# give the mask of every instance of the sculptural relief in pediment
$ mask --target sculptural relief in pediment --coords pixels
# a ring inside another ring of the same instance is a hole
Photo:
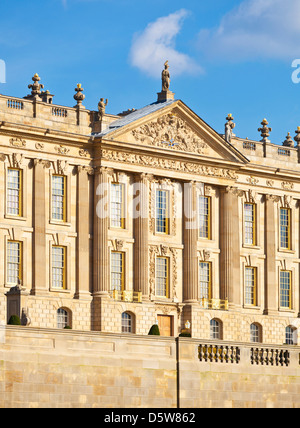
[[[199,154],[207,154],[209,147],[205,141],[196,134],[186,122],[174,114],[170,113],[160,117],[156,120],[141,126],[133,130],[132,134],[137,142],[166,149],[170,149]]]

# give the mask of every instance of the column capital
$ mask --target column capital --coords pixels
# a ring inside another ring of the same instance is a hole
[[[95,169],[91,166],[84,166],[80,165],[78,166],[77,167],[77,173],[79,174],[85,172],[89,175],[91,176],[95,174]]]
[[[269,201],[274,203],[278,203],[280,200],[280,196],[272,195],[267,194],[266,196],[265,194],[266,201]]]
[[[37,167],[35,166],[40,166],[44,168],[44,169],[48,169],[51,168],[51,161],[42,159],[33,159],[34,166]]]
[[[137,182],[145,181],[152,182],[154,179],[154,175],[149,173],[141,172],[138,172],[134,173],[134,181]]]
[[[244,191],[239,189],[236,187],[231,186],[228,186],[224,187],[220,190],[224,193],[231,194],[235,196],[242,197],[244,196]]]
[[[94,168],[95,174],[105,174],[110,175],[112,176],[114,172],[114,169],[106,166],[97,166],[95,167]]]

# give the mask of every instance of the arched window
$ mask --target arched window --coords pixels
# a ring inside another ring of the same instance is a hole
[[[59,329],[63,329],[67,327],[71,327],[71,319],[70,312],[65,309],[61,308],[59,308],[57,312],[57,328]]]
[[[210,337],[213,341],[215,339],[217,340],[221,340],[222,338],[222,322],[216,319],[214,319],[210,321]]]
[[[262,342],[262,331],[261,326],[255,323],[252,323],[250,327],[250,342],[254,343],[258,343]]]
[[[294,327],[290,326],[288,326],[285,331],[285,343],[288,345],[296,345],[297,343],[297,331]]]
[[[127,312],[123,312],[125,313],[122,313],[122,333],[134,333],[134,315],[131,314]]]

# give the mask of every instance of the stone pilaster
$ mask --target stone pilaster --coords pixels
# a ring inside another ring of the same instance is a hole
[[[243,195],[237,188],[227,187],[220,192],[221,199],[220,208],[220,291],[221,299],[224,300],[228,299],[230,308],[240,307],[242,303],[241,298],[240,269],[240,245],[239,222],[239,208],[238,204],[239,200],[238,197]]]
[[[33,268],[33,281],[31,293],[34,294],[42,294],[48,291],[47,289],[46,272],[46,266],[48,262],[46,255],[46,220],[48,217],[46,214],[46,200],[45,202],[46,188],[45,184],[46,176],[45,169],[50,167],[51,165],[49,161],[38,159],[34,159],[34,183],[33,206],[33,225],[34,229],[33,242],[33,260],[32,264]]]
[[[90,198],[88,185],[89,175],[94,175],[94,169],[86,166],[79,166],[78,169],[77,196],[77,232],[76,255],[76,268],[77,272],[76,292],[75,297],[81,299],[90,298],[90,282],[89,278],[90,270],[90,241],[89,237],[90,231],[90,217],[89,202]]]
[[[275,211],[275,202],[279,202],[279,197],[271,195],[266,195],[265,206],[265,246],[266,250],[265,273],[266,271],[265,280],[265,308],[264,312],[266,315],[270,315],[278,313],[278,288],[277,284],[278,282],[276,272],[276,234]]]
[[[184,287],[183,294],[185,303],[196,303],[198,300],[198,269],[197,246],[198,235],[197,220],[197,207],[196,182],[184,183],[184,204],[183,223],[184,231],[183,229],[184,243]]]
[[[135,176],[135,193],[134,197],[137,198],[138,202],[135,206],[136,211],[134,214],[134,236],[135,240],[134,251],[134,291],[143,293],[142,294],[143,301],[149,300],[149,224],[149,197],[150,191],[149,186],[149,182],[152,178],[152,176],[147,174],[142,173]]]
[[[93,232],[94,240],[94,256],[93,261],[94,265],[93,280],[93,292],[94,296],[107,296],[110,289],[109,277],[110,279],[110,268],[108,241],[109,217],[109,177],[112,173],[111,169],[104,167],[99,167],[95,169],[94,192],[94,234]]]

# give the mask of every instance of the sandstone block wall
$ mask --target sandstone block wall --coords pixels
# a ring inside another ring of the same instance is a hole
[[[241,342],[212,342],[184,338],[180,339],[116,334],[13,327],[0,327],[0,408],[136,408],[173,409],[177,407],[193,409],[202,408],[253,408],[272,407],[277,408],[300,407],[300,384],[299,347],[276,347],[260,345],[256,348]]]

